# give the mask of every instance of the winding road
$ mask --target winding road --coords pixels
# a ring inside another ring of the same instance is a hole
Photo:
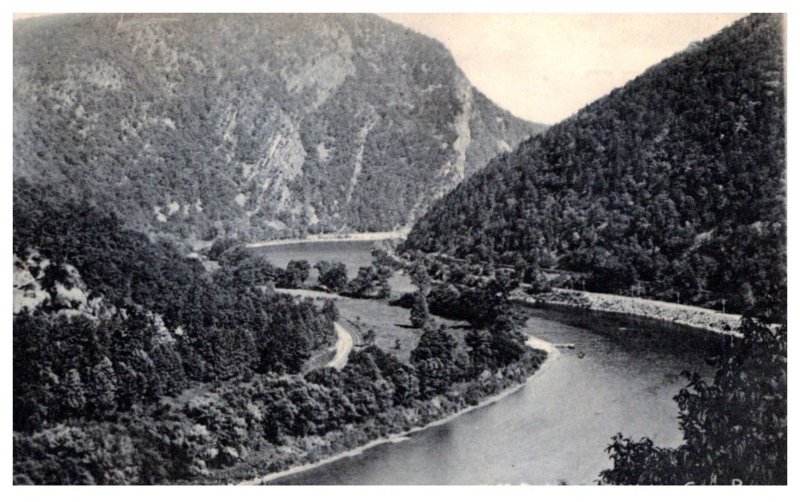
[[[336,352],[334,358],[325,366],[335,368],[341,370],[346,364],[350,353],[354,345],[353,336],[342,325],[337,322],[333,322],[337,336],[337,341],[335,346]]]

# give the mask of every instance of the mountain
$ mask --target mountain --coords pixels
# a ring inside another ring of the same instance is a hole
[[[16,191],[39,187],[56,197],[84,200],[115,211],[126,225],[145,232],[199,240],[221,236],[262,239],[344,230],[365,231],[393,230],[408,225],[436,199],[497,155],[544,128],[502,111],[471,85],[442,44],[374,15],[126,15],[55,15],[14,22],[14,178]]]
[[[784,17],[777,15],[752,15],[653,67],[623,87],[589,105],[541,135],[522,143],[514,152],[502,155],[439,201],[411,230],[405,247],[521,266],[531,278],[539,268],[556,268],[589,274],[586,286],[597,291],[622,292],[719,307],[743,311],[761,300],[776,307],[785,301],[786,273]]]

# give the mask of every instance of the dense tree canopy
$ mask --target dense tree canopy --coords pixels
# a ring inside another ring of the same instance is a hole
[[[321,312],[310,301],[296,302],[288,296],[265,292],[253,286],[282,271],[258,257],[240,256],[233,247],[219,257],[223,266],[210,277],[198,261],[183,257],[169,243],[153,242],[138,232],[123,229],[115,216],[82,204],[47,202],[32,192],[15,197],[14,251],[24,268],[32,251],[48,259],[40,282],[51,295],[38,309],[21,311],[14,320],[15,429],[28,430],[69,417],[105,418],[111,413],[169,396],[195,382],[219,381],[274,370],[297,372],[314,349],[333,341],[331,308]],[[63,270],[76,269],[87,290],[88,302],[103,301],[106,313],[97,320],[83,315],[60,316],[63,307],[55,302],[62,290],[78,287],[74,278]],[[60,400],[63,391],[71,398]]]
[[[729,308],[743,313],[755,307],[760,297],[785,302],[786,253],[785,182],[785,116],[783,18],[777,15],[751,15],[709,39],[665,61],[508,154],[503,154],[436,204],[413,228],[405,247],[515,266],[519,262],[538,267],[592,273],[586,285],[598,291],[632,292],[670,300],[720,307],[723,299]]]

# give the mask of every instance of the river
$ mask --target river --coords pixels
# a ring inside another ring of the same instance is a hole
[[[686,381],[679,374],[684,370],[694,370],[709,375],[711,370],[703,361],[717,350],[712,338],[705,339],[670,329],[662,324],[593,315],[580,317],[566,313],[526,309],[530,316],[525,328],[527,333],[555,344],[575,344],[574,350],[562,349],[557,357],[517,392],[489,406],[472,411],[445,424],[415,433],[399,442],[382,444],[357,455],[274,481],[279,484],[367,484],[392,485],[415,484],[589,484],[595,482],[600,471],[612,465],[605,450],[613,435],[620,431],[636,439],[647,435],[659,446],[676,446],[682,439],[677,420],[678,408],[672,398]],[[337,249],[353,260],[354,249],[343,246]]]
[[[337,261],[342,263],[346,266],[348,278],[352,279],[357,276],[359,267],[370,265],[372,258],[371,253],[373,249],[380,241],[361,240],[341,241],[329,241],[321,240],[250,248],[251,252],[267,257],[273,265],[284,268],[292,260],[307,260],[312,267],[320,261]],[[389,282],[393,291],[414,291],[408,276],[396,274]],[[317,271],[312,268],[309,280],[316,281]]]
[[[330,241],[320,240],[250,248],[251,252],[267,257],[274,266],[285,267],[290,260],[307,260],[312,266],[323,260],[341,262],[346,266],[349,278],[356,277],[359,267],[369,265],[371,261],[371,251],[378,241],[361,240],[343,241]]]

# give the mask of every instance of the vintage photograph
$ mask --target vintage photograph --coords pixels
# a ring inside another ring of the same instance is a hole
[[[787,269],[786,64],[787,15],[778,13],[538,13],[107,13],[13,14],[13,269],[13,485],[787,485]]]

